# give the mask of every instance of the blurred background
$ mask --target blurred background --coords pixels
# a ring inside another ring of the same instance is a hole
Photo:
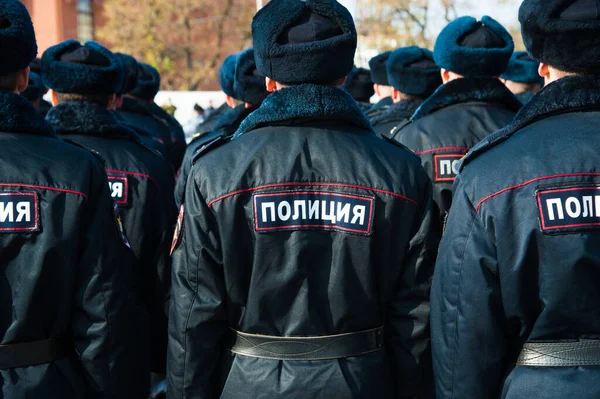
[[[35,26],[40,55],[49,47],[67,39],[77,39],[81,41],[96,40],[115,51],[124,52],[156,67],[162,74],[162,91],[155,101],[162,105],[176,108],[175,115],[182,123],[190,116],[195,102],[205,106],[212,102],[215,106],[223,101],[218,84],[217,73],[224,58],[232,53],[251,46],[251,21],[256,10],[266,4],[267,0],[22,0],[30,12]],[[517,49],[523,49],[517,17],[520,0],[340,0],[354,16],[359,34],[359,44],[356,59],[356,66],[366,66],[369,59],[381,52],[412,44],[432,48],[436,37],[445,24],[458,16],[469,15],[480,17],[487,14],[501,21],[513,34]]]

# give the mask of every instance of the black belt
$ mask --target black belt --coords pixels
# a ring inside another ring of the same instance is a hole
[[[516,363],[519,366],[546,367],[564,367],[587,366],[600,366],[600,340],[582,340],[577,342],[528,342],[524,344]]]
[[[73,352],[73,345],[72,340],[65,338],[50,338],[50,339],[20,343],[0,345],[0,369],[9,369],[30,366],[47,363],[67,357]]]
[[[231,352],[245,356],[278,360],[291,360],[312,361],[334,359],[358,356],[377,351],[383,349],[383,327],[358,332],[335,335],[312,337],[282,337],[250,334],[237,331],[231,329],[229,339]]]

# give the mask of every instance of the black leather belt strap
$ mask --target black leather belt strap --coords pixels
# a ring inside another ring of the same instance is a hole
[[[546,367],[564,367],[587,366],[600,366],[600,340],[583,340],[576,342],[528,342],[524,344],[516,363],[519,366]]]
[[[0,369],[9,369],[29,366],[47,363],[69,356],[73,350],[73,344],[71,340],[67,338],[52,338],[44,340],[4,345],[0,345]]]
[[[283,337],[248,334],[231,329],[229,340],[231,352],[245,356],[278,360],[285,360],[312,361],[334,359],[358,356],[377,351],[383,349],[383,327],[358,332],[335,335],[312,337]]]

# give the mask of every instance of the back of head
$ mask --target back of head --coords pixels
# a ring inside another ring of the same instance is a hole
[[[545,63],[565,72],[580,73],[600,73],[600,2],[596,0],[524,0],[519,11],[519,18],[522,28],[522,34],[527,51],[533,59]]]
[[[148,101],[152,101],[156,95],[160,90],[161,77],[157,69],[148,64],[142,63],[138,63],[137,84],[133,90],[128,93],[136,98]]]
[[[387,62],[387,68],[388,78],[390,85],[400,92],[407,95],[423,98],[429,97],[442,83],[440,71],[440,67],[436,65],[433,59],[433,54],[430,50],[414,46],[401,48],[392,53]]]
[[[121,87],[123,78],[123,67],[117,56],[101,45],[95,42],[88,42],[83,45],[75,40],[68,40],[50,48],[42,55],[42,79],[46,86],[58,93],[64,93],[86,95],[109,95],[117,93]]]
[[[501,78],[515,82],[525,84],[543,84],[543,78],[540,77],[538,71],[539,63],[531,58],[526,52],[518,51],[513,54],[507,69],[501,77]]]
[[[488,16],[484,16],[480,22],[471,17],[461,17],[448,24],[442,31],[436,41],[434,49],[434,59],[437,65],[445,69],[465,77],[499,77],[506,69],[514,49],[514,42],[508,31],[499,23]]]
[[[19,71],[26,69],[37,54],[37,45],[33,26],[30,15],[24,5],[19,0],[0,0],[0,49],[0,78],[1,76],[0,89],[11,91],[14,90],[17,84],[15,79],[10,79],[10,75],[14,74]]]
[[[348,75],[345,84],[341,87],[345,90],[357,101],[367,103],[375,93],[373,86],[373,82],[371,78],[371,73],[369,70],[362,68],[354,68]]]
[[[233,82],[233,97],[240,101],[254,105],[260,105],[269,94],[266,89],[265,77],[259,74],[257,70],[254,54],[254,50],[251,48],[243,51],[237,54],[235,65],[235,70]]]
[[[138,82],[138,73],[139,69],[138,64],[135,58],[127,54],[119,53],[115,53],[121,63],[124,73],[122,84],[117,93],[121,95],[129,93],[134,90],[137,86]]]
[[[287,84],[313,83],[322,84],[329,84],[346,76],[353,68],[357,39],[356,29],[352,17],[346,8],[334,0],[272,0],[255,15],[252,25],[252,34],[258,73],[280,83]]]
[[[228,96],[235,98],[234,85],[237,58],[240,53],[239,52],[230,55],[226,57],[219,71],[219,81],[223,92]]]
[[[378,55],[374,57],[369,60],[369,66],[371,73],[372,79],[374,83],[380,85],[389,86],[390,84],[388,79],[387,68],[387,62],[392,52],[388,51]]]

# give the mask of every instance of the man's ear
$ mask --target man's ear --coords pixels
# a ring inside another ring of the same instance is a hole
[[[49,90],[51,98],[51,102],[54,107],[58,105],[59,103],[58,99],[57,94],[54,90]]]
[[[28,67],[18,72],[17,78],[17,84],[15,90],[16,92],[21,93],[25,91],[27,89],[29,81],[30,67]]]
[[[265,78],[266,84],[266,89],[269,93],[273,92],[277,90],[277,82],[267,77]]]
[[[116,106],[116,102],[117,95],[115,94],[111,94],[109,97],[107,107],[108,110],[114,110]]]

